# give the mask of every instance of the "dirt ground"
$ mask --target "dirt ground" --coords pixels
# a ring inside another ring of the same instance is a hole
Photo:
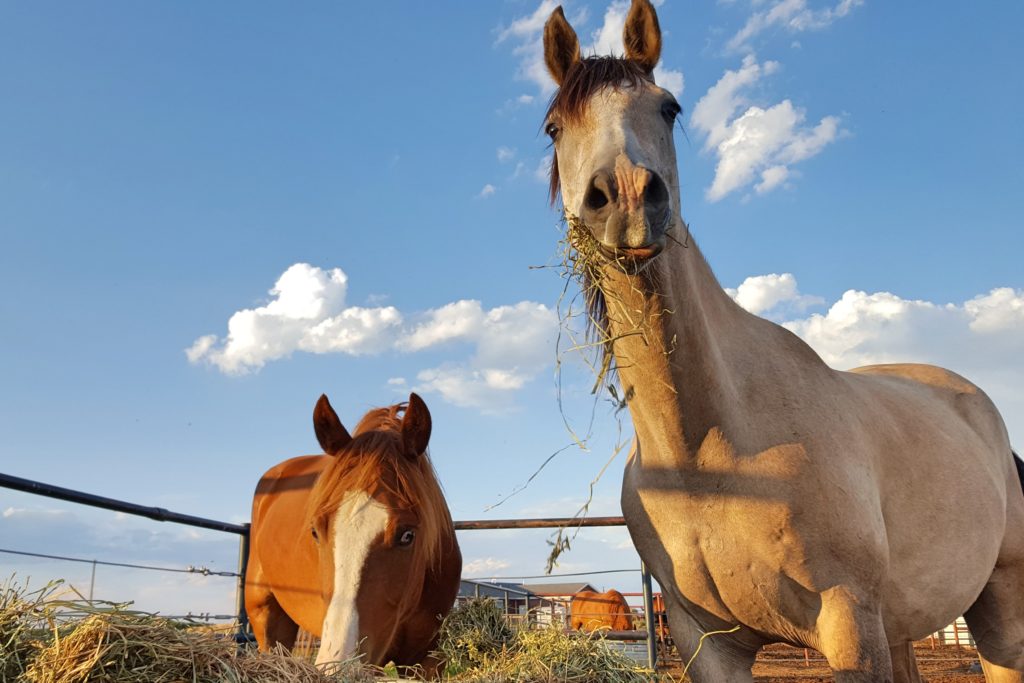
[[[753,671],[756,683],[829,682],[833,680],[825,659],[812,649],[805,660],[804,650],[784,645],[770,645],[760,652]],[[927,640],[914,646],[922,679],[928,683],[985,683],[982,673],[967,673],[970,665],[978,661],[974,650],[970,648],[935,644],[934,649]],[[680,673],[681,667],[677,664],[669,669],[676,674]]]

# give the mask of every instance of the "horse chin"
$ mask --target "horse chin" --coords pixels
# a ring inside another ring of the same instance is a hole
[[[638,247],[614,247],[599,243],[598,251],[605,260],[628,274],[637,274],[646,269],[665,248],[666,240],[664,233],[645,245]]]

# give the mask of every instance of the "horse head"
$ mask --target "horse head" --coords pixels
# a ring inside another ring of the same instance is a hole
[[[316,437],[331,460],[318,478],[308,500],[308,530],[315,542],[319,563],[320,590],[325,608],[317,665],[322,665],[360,655],[369,663],[382,664],[394,657],[398,640],[408,639],[408,624],[418,622],[411,615],[422,610],[421,601],[429,573],[439,567],[445,543],[455,544],[450,515],[426,452],[431,430],[431,415],[422,399],[413,392],[407,403],[370,411],[350,435],[324,395],[313,410]]]
[[[661,34],[656,14],[648,0],[633,0],[624,28],[625,57],[581,57],[578,39],[559,6],[551,15],[544,28],[544,49],[546,66],[559,88],[552,99],[544,125],[555,146],[551,169],[551,198],[553,202],[560,191],[568,220],[578,222],[593,238],[604,258],[639,265],[660,253],[665,246],[668,233],[680,219],[678,177],[672,129],[681,109],[671,93],[655,84],[653,72],[661,54]]]

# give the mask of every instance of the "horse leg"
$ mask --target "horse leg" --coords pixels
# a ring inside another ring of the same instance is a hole
[[[675,609],[668,608],[668,617],[670,633],[680,655],[690,681],[694,683],[753,683],[752,668],[758,648],[738,641],[732,633],[704,633],[700,625],[677,605]]]
[[[977,600],[964,615],[976,643],[986,679],[990,683],[1024,683],[1024,560],[1013,566],[998,566]]]
[[[821,593],[821,609],[817,623],[818,648],[828,661],[837,683],[890,683],[894,680],[892,663],[879,607],[875,604],[858,596],[846,586],[837,586]]]
[[[250,598],[250,594],[247,589],[246,598],[246,608],[260,651],[272,650],[279,643],[289,650],[293,648],[297,637],[298,625],[291,619],[280,605],[273,593],[268,590],[253,591],[257,593]]]
[[[892,665],[894,683],[923,683],[916,662],[916,657],[914,652],[912,643],[908,642],[907,643],[890,646],[890,654]]]
[[[1017,495],[1018,485],[1024,486],[1024,482],[1011,475],[1007,492],[1006,530],[994,570],[982,592],[964,616],[978,649],[986,679],[990,683],[1024,683],[1024,496]],[[1024,474],[1020,462],[1015,459],[1019,476]]]

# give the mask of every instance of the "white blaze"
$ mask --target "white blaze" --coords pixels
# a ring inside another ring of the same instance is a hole
[[[352,492],[345,496],[335,513],[333,521],[334,561],[334,591],[322,627],[321,644],[316,661],[317,665],[342,661],[355,655],[359,640],[359,622],[356,602],[363,567],[373,540],[385,530],[389,517],[388,511],[365,492]]]

